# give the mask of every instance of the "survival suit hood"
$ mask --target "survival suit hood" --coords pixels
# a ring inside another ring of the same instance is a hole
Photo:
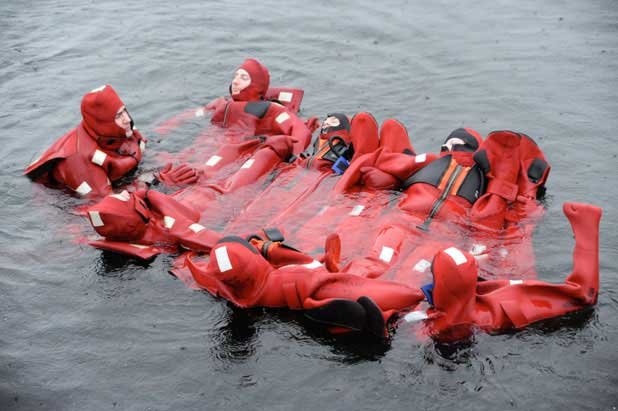
[[[140,239],[144,234],[151,216],[151,213],[143,198],[134,193],[130,193],[125,190],[119,194],[114,194],[106,196],[103,200],[88,209],[88,215],[92,225],[97,233],[109,240],[116,241],[134,241]]]
[[[351,137],[350,136],[350,122],[347,116],[341,113],[329,113],[325,118],[335,117],[338,121],[338,125],[323,125],[318,136],[313,145],[313,157],[314,166],[318,169],[330,169],[337,160],[342,156],[350,158],[353,153],[350,146]]]
[[[466,166],[472,165],[474,162],[472,156],[479,148],[483,140],[480,134],[476,131],[470,128],[458,128],[451,132],[445,140],[444,143],[441,147],[441,156],[452,155],[459,164]]]
[[[240,237],[230,236],[221,239],[211,252],[206,275],[200,273],[195,266],[189,265],[196,281],[207,288],[215,290],[217,294],[223,296],[241,307],[251,306],[256,303],[266,284],[269,273],[273,270],[272,266],[263,258],[256,248],[244,239]]]
[[[270,77],[268,69],[257,60],[252,58],[247,58],[238,69],[243,69],[248,72],[251,79],[251,83],[237,94],[231,94],[231,84],[230,87],[230,92],[231,96],[234,101],[252,101],[263,100],[269,87]]]
[[[83,119],[82,124],[87,133],[105,148],[116,148],[124,142],[125,138],[132,135],[132,131],[128,132],[124,129],[116,124],[115,119],[116,113],[124,104],[113,88],[109,85],[105,85],[84,95],[81,104],[81,111]],[[133,128],[133,120],[131,120],[131,131]]]

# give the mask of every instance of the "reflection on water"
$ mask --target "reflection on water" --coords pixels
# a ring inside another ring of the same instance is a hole
[[[143,269],[147,269],[153,260],[143,260],[135,258],[131,258],[121,254],[105,250],[102,250],[97,264],[96,265],[96,274],[103,277],[116,277],[121,278],[123,277],[123,273],[130,272],[132,268],[139,267]]]
[[[227,309],[223,317],[218,319],[211,332],[213,336],[212,358],[216,360],[225,366],[232,365],[229,363],[245,362],[255,354],[259,334],[256,329],[256,323],[259,322],[263,314],[262,309],[241,309],[228,304]]]

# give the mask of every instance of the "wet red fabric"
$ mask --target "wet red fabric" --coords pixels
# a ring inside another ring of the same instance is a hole
[[[111,182],[119,179],[135,168],[141,160],[146,141],[137,130],[131,137],[125,138],[120,149],[114,150],[103,149],[85,130],[82,123],[57,141],[38,159],[26,168],[25,172],[37,181],[53,186],[62,186],[67,187],[83,196],[94,198],[101,197],[111,192]]]
[[[268,307],[285,307],[293,309],[309,309],[319,307],[329,303],[336,299],[355,300],[366,295],[376,302],[386,319],[399,310],[415,306],[423,297],[419,290],[392,282],[364,279],[354,275],[329,273],[321,264],[304,264],[307,257],[299,256],[297,263],[276,268],[253,247],[235,239],[224,240],[211,251],[209,261],[200,261],[188,257],[186,263],[197,283],[214,295],[222,297],[241,307],[263,306]]]
[[[199,224],[200,216],[198,212],[167,195],[156,191],[149,190],[130,193],[125,191],[120,194],[109,195],[98,203],[88,209],[89,220],[93,227],[104,239],[113,242],[106,247],[106,242],[98,240],[90,244],[96,247],[120,252],[122,247],[120,243],[124,242],[125,246],[122,251],[126,254],[141,257],[139,249],[133,244],[144,245],[157,245],[180,246],[186,249],[208,252],[222,236]]]
[[[126,130],[122,128],[115,123],[115,117],[118,111],[124,104],[114,89],[109,85],[105,85],[84,95],[81,104],[81,110],[84,128],[91,136],[97,140],[113,139],[123,139],[127,137]]]
[[[573,253],[573,270],[564,283],[555,284],[534,280],[517,281],[513,272],[511,280],[494,280],[477,282],[477,263],[470,254],[456,249],[448,249],[437,254],[433,261],[433,308],[428,311],[427,329],[430,334],[444,339],[461,338],[470,333],[475,327],[490,332],[514,328],[520,328],[537,321],[565,314],[596,303],[599,287],[599,224],[602,212],[600,208],[586,204],[566,203],[562,209],[569,220],[575,237],[575,245]]]
[[[83,120],[77,127],[60,138],[39,158],[26,168],[25,172],[36,180],[52,186],[66,186],[82,196],[93,197],[101,197],[111,192],[111,182],[118,180],[135,168],[141,160],[146,141],[137,130],[133,130],[130,136],[126,137],[126,131],[115,123],[116,113],[124,104],[110,84],[83,95],[81,106]]]

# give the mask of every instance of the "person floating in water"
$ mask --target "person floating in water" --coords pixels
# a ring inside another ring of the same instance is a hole
[[[267,95],[269,91],[270,76],[267,68],[255,59],[246,59],[235,72],[229,88],[230,92],[230,98],[220,97],[207,104],[205,109],[212,112],[211,123],[225,129],[226,141],[214,155],[207,159],[203,172],[207,176],[211,175],[224,166],[244,155],[251,154],[274,138],[286,140],[285,144],[291,146],[292,155],[298,155],[304,151],[310,143],[312,131],[293,111],[275,100],[268,100]],[[288,160],[283,158],[278,161]]]
[[[111,85],[104,85],[85,94],[81,103],[82,120],[79,125],[57,140],[46,152],[27,167],[24,173],[36,181],[55,188],[68,188],[82,197],[99,198],[112,193],[112,184],[136,169],[142,158],[147,141],[134,126],[134,122],[125,105]],[[195,182],[196,178],[194,170],[181,166],[174,168],[169,166],[159,172],[159,180],[170,185]]]

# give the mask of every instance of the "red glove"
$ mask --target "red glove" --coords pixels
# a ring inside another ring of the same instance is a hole
[[[209,102],[205,107],[205,109],[209,111],[216,111],[227,104],[227,100],[223,97],[219,97]]]
[[[195,169],[185,164],[174,167],[173,168],[172,163],[168,163],[159,173],[158,178],[161,182],[167,186],[173,186],[188,185],[196,183],[198,181],[199,177]]]
[[[311,132],[312,133],[319,128],[320,128],[320,121],[318,117],[314,116],[312,117],[311,117],[305,121],[305,125],[308,127]]]

